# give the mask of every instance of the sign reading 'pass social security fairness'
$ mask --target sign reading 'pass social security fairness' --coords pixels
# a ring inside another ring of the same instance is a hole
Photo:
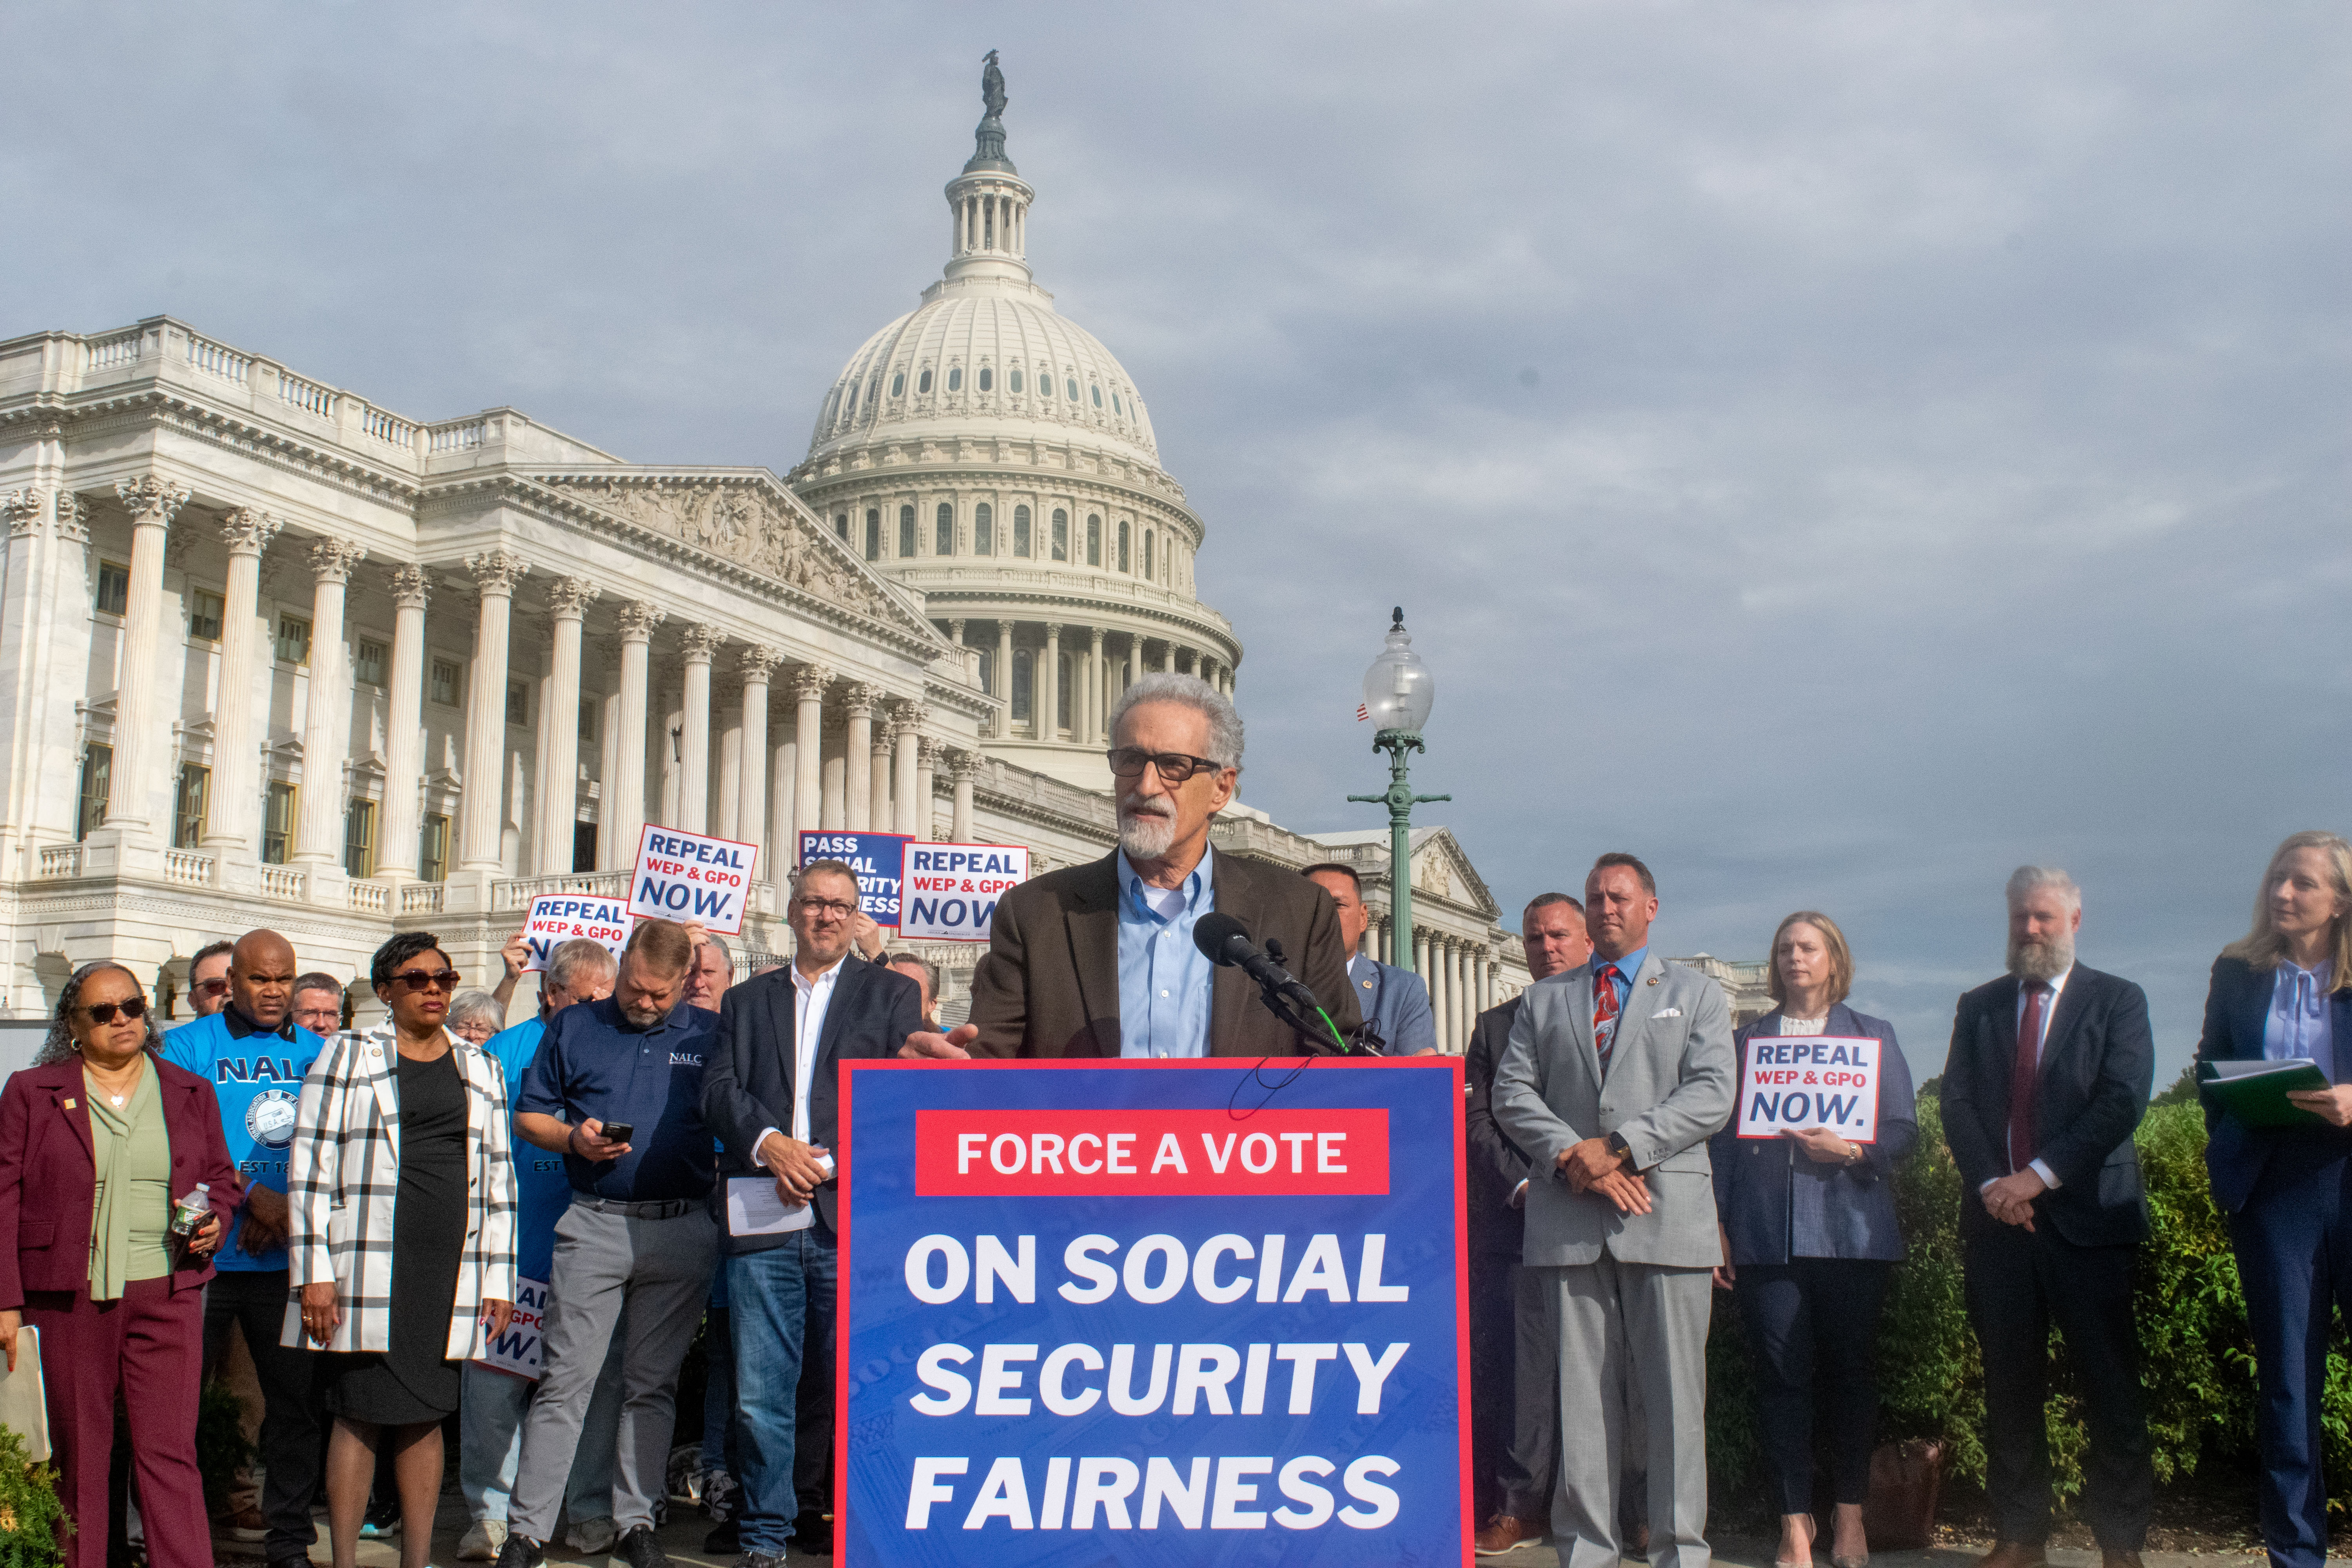
[[[836,1472],[844,1488],[837,1547],[845,1566],[967,1564],[979,1553],[1006,1564],[1339,1563],[1465,1561],[1469,1519],[1458,1060],[1360,1063],[1087,1062],[844,1063],[842,1237]]]

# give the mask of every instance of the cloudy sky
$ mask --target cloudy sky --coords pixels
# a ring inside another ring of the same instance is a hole
[[[840,362],[937,275],[948,237],[940,189],[969,153],[982,53],[1004,52],[1011,153],[1039,191],[1030,247],[1042,283],[1122,357],[1152,407],[1165,460],[1209,523],[1201,584],[1245,639],[1246,798],[1301,829],[1377,826],[1344,795],[1381,783],[1352,710],[1391,604],[1402,602],[1441,688],[1421,783],[1509,910],[1617,847],[1655,867],[1667,949],[1754,957],[1790,909],[1832,911],[1859,951],[1858,1005],[1894,1018],[1920,1072],[1940,1066],[1955,994],[2000,968],[2000,880],[2021,860],[2065,864],[2087,889],[2083,957],[2147,986],[2165,1081],[2192,1047],[2210,955],[2243,928],[2267,851],[2291,829],[2347,826],[2347,297],[2352,15],[2338,4],[1234,5],[12,5],[0,332],[102,329],[163,312],[422,419],[506,404],[637,461],[792,465]]]

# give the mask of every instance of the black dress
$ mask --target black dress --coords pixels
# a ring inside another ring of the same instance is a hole
[[[395,1209],[388,1352],[346,1354],[324,1396],[330,1413],[358,1422],[384,1425],[439,1423],[458,1407],[462,1365],[446,1358],[446,1345],[468,1217],[467,1092],[451,1053],[434,1060],[425,1063],[402,1056],[397,1063],[401,1148]]]

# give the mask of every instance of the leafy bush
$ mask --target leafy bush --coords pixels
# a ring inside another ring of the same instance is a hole
[[[244,1433],[244,1405],[224,1379],[215,1378],[205,1384],[201,1393],[196,1430],[196,1458],[207,1505],[215,1510],[224,1507],[237,1472],[253,1459],[256,1450]]]
[[[0,1568],[47,1568],[63,1561],[59,1530],[72,1530],[56,1489],[57,1474],[51,1465],[29,1461],[21,1438],[15,1431],[0,1426]]]

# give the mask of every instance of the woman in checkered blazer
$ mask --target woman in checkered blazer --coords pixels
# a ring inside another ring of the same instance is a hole
[[[374,1029],[338,1033],[322,1048],[305,1080],[289,1161],[291,1285],[284,1342],[310,1343],[331,1354],[323,1404],[334,1418],[325,1476],[335,1564],[352,1568],[381,1442],[390,1437],[404,1521],[402,1568],[425,1568],[444,1464],[438,1426],[459,1404],[460,1367],[508,1328],[514,1292],[515,1193],[503,1073],[499,1064],[446,1026],[459,977],[430,932],[397,934],[373,955],[371,979],[391,1018]]]

